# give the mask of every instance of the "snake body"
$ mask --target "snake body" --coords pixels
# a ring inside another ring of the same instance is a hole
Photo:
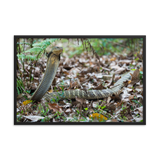
[[[51,85],[52,82],[54,78],[59,64],[60,58],[60,54],[62,53],[63,49],[62,47],[55,47],[51,50],[52,51],[48,53],[48,58],[46,70],[43,78],[40,84],[36,90],[31,98],[31,100],[33,100],[37,101],[41,99],[47,91]]]
[[[47,62],[47,66],[44,77],[43,77],[42,81],[35,92],[31,99],[34,100],[38,101],[39,100],[43,97],[48,100],[54,99],[58,99],[58,100],[67,98],[68,99],[73,99],[77,97],[79,98],[92,99],[98,99],[108,97],[118,93],[124,86],[124,82],[131,79],[131,74],[129,74],[134,72],[132,71],[131,71],[120,77],[122,78],[118,80],[111,89],[95,90],[86,90],[88,91],[78,89],[74,90],[60,91],[61,92],[46,93],[50,86],[55,76],[59,63],[60,58],[59,58],[61,53],[62,53],[63,48],[59,47],[54,47],[50,53],[49,52],[49,57]]]

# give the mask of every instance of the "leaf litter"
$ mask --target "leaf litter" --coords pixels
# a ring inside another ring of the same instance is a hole
[[[58,122],[118,122],[143,122],[143,77],[140,78],[140,71],[144,72],[143,71],[143,64],[141,55],[137,55],[139,58],[138,62],[134,54],[128,55],[120,55],[116,54],[108,56],[104,55],[99,57],[99,62],[96,57],[90,55],[86,52],[84,52],[80,55],[75,55],[71,58],[69,58],[69,54],[66,51],[61,57],[60,63],[54,80],[51,86],[48,91],[49,93],[54,92],[65,90],[74,89],[79,89],[86,90],[90,89],[99,90],[104,89],[111,88],[117,80],[121,78],[121,74],[127,73],[129,70],[133,69],[135,70],[133,74],[131,74],[132,78],[131,81],[125,81],[125,85],[119,93],[110,97],[102,99],[93,100],[89,100],[78,98],[61,100],[59,101],[55,99],[53,101],[49,102],[42,98],[40,102],[30,102],[26,96],[18,97],[17,104],[17,122],[52,122],[50,123]],[[31,92],[28,94],[33,94],[37,87],[40,83],[43,77],[46,67],[47,58],[43,55],[36,63],[32,62],[24,61],[24,73],[17,72],[17,76],[21,76],[26,91],[27,90]],[[20,64],[20,70],[23,71],[23,66]],[[31,81],[30,73],[32,73],[33,78]],[[68,45],[69,50],[73,50],[69,48]]]

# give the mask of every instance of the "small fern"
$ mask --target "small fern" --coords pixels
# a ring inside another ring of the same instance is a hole
[[[39,53],[43,51],[50,45],[58,39],[46,39],[46,40],[36,43],[35,43],[31,46],[33,46],[33,48],[29,48],[31,49],[24,51],[26,52],[35,53]]]
[[[26,52],[35,53],[36,54],[43,51],[43,48],[39,47],[33,47],[35,48],[31,48],[25,51]]]
[[[34,55],[26,55],[22,53],[17,55],[18,59],[23,61],[25,59],[34,61],[34,59],[35,61],[37,57]]]

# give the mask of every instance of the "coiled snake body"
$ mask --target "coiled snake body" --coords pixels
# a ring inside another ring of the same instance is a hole
[[[60,54],[62,53],[63,49],[62,47],[53,47],[51,51],[48,55],[47,67],[45,73],[45,74],[40,84],[35,92],[31,98],[31,100],[33,100],[37,101],[41,99],[43,97],[48,100],[54,99],[58,99],[58,100],[66,98],[69,99],[73,99],[76,97],[88,99],[96,99],[108,97],[118,93],[124,86],[124,82],[127,80],[131,79],[131,74],[129,74],[134,72],[132,71],[128,72],[128,73],[121,77],[122,78],[118,80],[111,89],[95,90],[90,90],[86,91],[78,89],[74,90],[70,90],[50,93],[46,93],[50,86],[54,78],[59,64],[60,58]]]

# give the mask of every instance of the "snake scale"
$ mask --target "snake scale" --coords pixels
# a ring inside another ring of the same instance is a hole
[[[114,85],[111,89],[95,90],[86,90],[88,91],[78,89],[74,90],[70,90],[50,93],[46,93],[49,88],[51,85],[54,78],[59,64],[60,58],[60,54],[62,53],[63,49],[62,47],[53,47],[49,53],[48,54],[48,58],[46,70],[43,78],[41,82],[31,98],[31,100],[39,101],[42,97],[46,99],[47,100],[56,99],[60,100],[61,99],[67,98],[68,99],[73,99],[77,97],[79,98],[92,99],[96,99],[108,97],[118,93],[124,86],[124,82],[131,79],[131,74],[129,74],[134,72],[132,71],[131,71],[121,77]]]

